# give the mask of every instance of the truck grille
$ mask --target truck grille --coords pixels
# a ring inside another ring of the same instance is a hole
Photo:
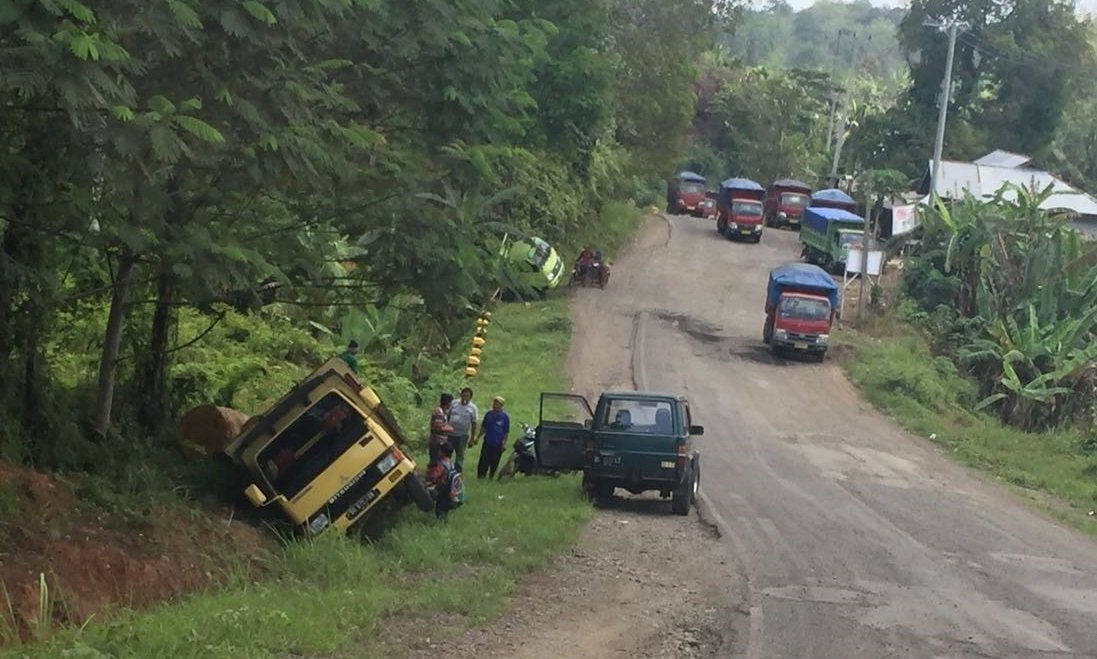
[[[815,343],[818,339],[818,335],[814,334],[810,334],[793,332],[788,332],[787,336],[789,341],[793,341],[811,343]]]
[[[379,496],[379,492],[374,491],[375,487],[381,480],[383,476],[375,463],[362,472],[352,484],[339,492],[329,500],[326,506],[326,510],[329,517],[333,521],[338,519],[354,506],[354,514],[359,514],[363,510]],[[367,501],[358,504],[364,497],[368,497]]]

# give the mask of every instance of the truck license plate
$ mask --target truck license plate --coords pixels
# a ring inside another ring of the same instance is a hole
[[[741,230],[741,234],[745,235],[749,235],[753,232],[752,231],[748,229],[743,229],[745,230]]]
[[[621,465],[621,457],[616,455],[610,454],[602,454],[599,456],[595,456],[600,458],[601,464],[606,466]]]
[[[794,343],[794,348],[797,350],[806,350],[808,346],[804,343]]]

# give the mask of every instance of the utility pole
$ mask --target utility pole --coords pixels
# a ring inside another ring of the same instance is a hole
[[[848,111],[853,89],[854,76],[859,68],[864,54],[864,50],[855,40],[851,52],[851,70],[848,79],[846,93],[843,100],[842,109],[829,179],[833,187],[837,187],[838,171],[841,153],[845,140],[845,136],[848,120]],[[851,36],[856,39],[856,33],[850,32]]]
[[[941,21],[927,19],[922,25],[929,27],[934,27],[948,32],[948,46],[945,71],[940,96],[938,122],[931,170],[930,191],[931,199],[936,193],[936,189],[942,156],[948,105],[951,96],[953,64],[954,60],[955,44],[960,31],[966,31],[969,27],[967,23],[954,21],[947,25]]]
[[[837,108],[838,100],[838,95],[832,91],[830,95],[829,102],[828,131],[826,147],[826,153],[831,152],[835,126],[835,115]],[[839,56],[842,38],[846,34],[853,34],[844,28],[840,28],[835,43],[835,48],[834,52],[836,61]]]
[[[871,181],[866,181],[865,190],[865,210],[864,225],[862,239],[862,258],[858,297],[857,318],[858,326],[863,323],[865,302],[864,304],[865,282],[868,275],[868,265],[870,249],[870,227],[873,204]]]

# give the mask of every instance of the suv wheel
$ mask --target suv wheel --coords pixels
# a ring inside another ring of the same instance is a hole
[[[678,486],[672,494],[671,509],[674,514],[682,516],[688,516],[694,488],[694,484],[696,481],[696,476],[692,469],[686,481]]]
[[[699,464],[699,458],[696,458],[693,463],[693,482],[691,494],[691,502],[693,505],[697,505],[699,498],[699,491],[701,479],[701,472]]]

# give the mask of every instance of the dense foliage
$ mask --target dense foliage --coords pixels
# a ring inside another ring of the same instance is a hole
[[[922,246],[907,262],[902,289],[908,301],[907,313],[929,331],[939,352],[952,356],[978,383],[983,397],[977,407],[995,410],[1004,420],[1027,430],[1093,421],[1093,394],[1097,374],[1093,366],[1097,353],[1097,245],[1085,240],[1060,217],[1051,216],[1037,207],[1047,196],[1005,187],[990,204],[969,198],[949,208],[942,206],[927,217]]]
[[[596,236],[603,207],[615,198],[641,200],[651,182],[669,170],[689,122],[696,56],[721,13],[711,0],[477,0],[380,3],[364,0],[163,0],[84,4],[77,0],[21,0],[0,4],[0,379],[0,429],[8,455],[47,464],[66,464],[60,447],[76,437],[108,446],[135,423],[155,433],[184,405],[205,399],[252,409],[352,335],[367,348],[367,359],[412,390],[436,369],[471,308],[482,303],[507,274],[497,254],[504,233],[535,232],[564,247],[583,233]]]

